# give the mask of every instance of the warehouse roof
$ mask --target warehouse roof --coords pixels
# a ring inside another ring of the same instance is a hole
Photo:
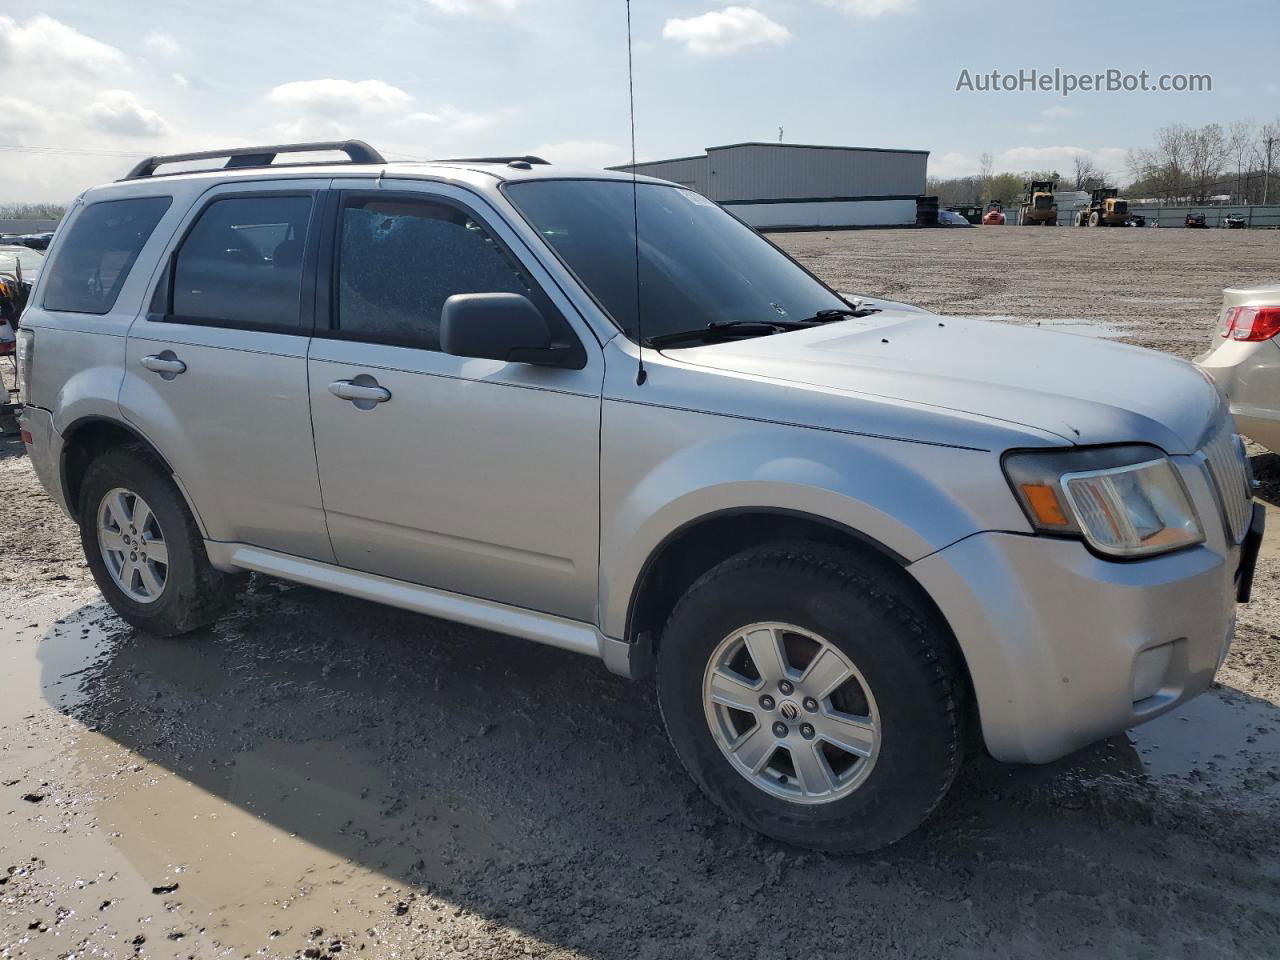
[[[804,144],[752,141],[706,147],[704,154],[652,160],[637,161],[633,166],[643,166],[652,164],[677,162],[704,159],[709,152],[745,147],[794,148],[798,149],[885,153],[928,155],[928,150],[812,144]],[[612,170],[629,170],[633,164],[622,164],[606,168]]]

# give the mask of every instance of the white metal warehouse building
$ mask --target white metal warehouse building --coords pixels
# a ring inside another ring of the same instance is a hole
[[[916,222],[916,198],[925,193],[928,151],[754,142],[708,147],[704,155],[638,163],[633,167],[636,173],[676,182],[695,190],[725,207],[751,225],[764,228],[785,228],[908,225]],[[629,164],[610,168],[630,172],[633,168]]]

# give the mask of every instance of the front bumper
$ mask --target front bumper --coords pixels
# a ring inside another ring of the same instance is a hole
[[[908,567],[935,600],[954,631],[971,673],[986,748],[998,761],[1042,763],[1156,717],[1208,689],[1229,648],[1234,630],[1237,596],[1247,596],[1265,516],[1256,504],[1250,535],[1240,547],[1203,546],[1137,562],[1119,563],[1095,557],[1078,541],[996,532],[976,534]]]

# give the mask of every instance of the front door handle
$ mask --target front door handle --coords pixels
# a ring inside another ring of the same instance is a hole
[[[377,384],[376,380],[366,375],[361,375],[354,380],[339,380],[329,384],[329,391],[336,397],[351,401],[360,409],[372,409],[374,405],[389,401],[392,396],[391,391]]]
[[[160,374],[165,380],[170,380],[186,371],[187,367],[185,363],[177,358],[171,350],[164,350],[161,354],[144,356],[141,360],[142,366],[148,370]]]

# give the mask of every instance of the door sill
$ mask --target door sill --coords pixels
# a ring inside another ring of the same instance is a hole
[[[519,637],[562,649],[605,659],[605,650],[617,641],[607,641],[594,625],[500,603],[298,557],[244,544],[205,540],[204,544],[211,563],[218,569],[251,571],[452,621]]]

